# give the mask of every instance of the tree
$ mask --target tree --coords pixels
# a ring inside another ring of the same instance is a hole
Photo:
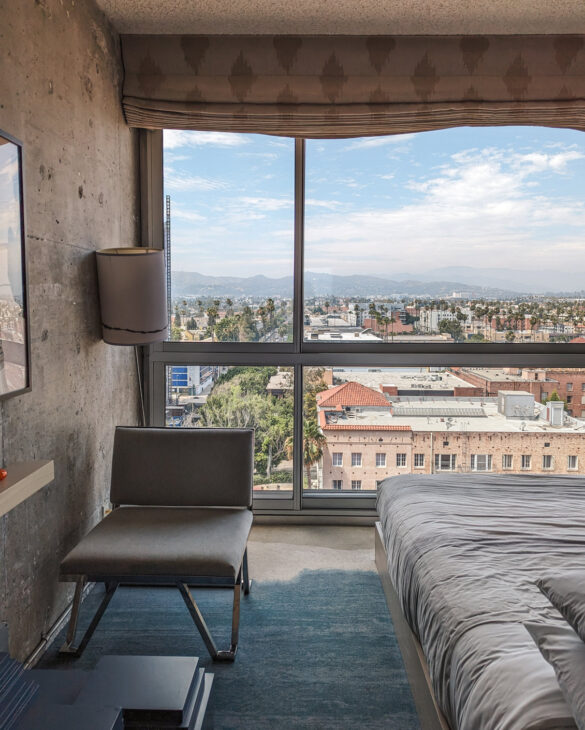
[[[215,323],[215,331],[216,339],[221,342],[225,342],[229,341],[234,342],[239,340],[239,327],[238,318],[227,316]]]
[[[303,461],[306,472],[307,488],[311,489],[311,467],[321,459],[326,442],[326,438],[315,421],[305,419],[303,422]],[[293,457],[293,440],[290,436],[286,442],[286,452],[289,459]]]
[[[239,340],[245,342],[258,341],[259,336],[254,315],[251,308],[246,305],[243,309],[238,319],[239,331]]]
[[[463,331],[460,322],[454,320],[442,319],[439,324],[439,331],[442,333],[447,333],[452,337],[454,341],[459,342],[463,340]]]
[[[273,298],[268,298],[265,305],[265,309],[268,319],[271,328],[273,326],[274,320],[275,306]]]
[[[215,326],[218,314],[218,308],[215,304],[208,308],[206,312],[207,316],[207,321],[208,329],[213,341],[214,337]]]
[[[511,329],[506,333],[505,338],[506,341],[511,343],[514,342],[515,338],[515,334]]]

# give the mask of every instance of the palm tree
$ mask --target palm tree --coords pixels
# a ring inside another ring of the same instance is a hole
[[[311,467],[320,460],[323,454],[323,449],[327,440],[315,421],[305,419],[303,423],[303,459],[307,480],[307,488],[311,487]],[[285,444],[285,448],[288,460],[293,458],[293,439],[291,435],[287,440]]]

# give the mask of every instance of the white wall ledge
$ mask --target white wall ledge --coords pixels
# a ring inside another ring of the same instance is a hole
[[[7,477],[0,482],[0,517],[1,517],[48,484],[54,479],[54,462],[50,460],[38,460],[12,464],[5,467],[7,471]]]

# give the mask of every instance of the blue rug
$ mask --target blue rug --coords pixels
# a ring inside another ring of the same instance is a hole
[[[420,726],[379,579],[375,572],[304,571],[292,582],[254,583],[249,597],[242,597],[239,653],[234,664],[213,664],[176,588],[119,588],[81,659],[60,658],[57,652],[64,639],[64,630],[44,655],[39,667],[91,668],[103,654],[199,655],[207,669],[216,675],[204,728],[263,730],[307,728],[323,730],[340,730],[344,728],[383,728],[387,730],[416,730]],[[220,649],[229,647],[232,591],[198,590],[193,593]],[[81,632],[102,597],[98,588],[85,600],[80,621]]]

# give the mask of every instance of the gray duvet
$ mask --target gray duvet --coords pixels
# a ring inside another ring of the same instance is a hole
[[[546,571],[585,568],[585,479],[578,477],[482,475],[407,475],[384,480],[378,494],[378,510],[382,524],[391,579],[397,591],[405,617],[419,639],[428,662],[436,698],[452,727],[462,730],[533,730],[577,727],[561,693],[552,667],[545,661],[523,625],[523,621],[563,621],[533,582]]]

